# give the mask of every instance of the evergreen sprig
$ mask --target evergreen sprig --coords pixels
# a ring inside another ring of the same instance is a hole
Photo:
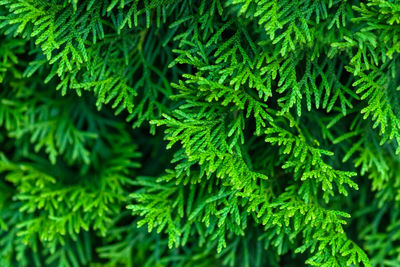
[[[275,0],[0,0],[0,266],[303,266],[396,266],[400,264],[399,251],[400,147],[399,72],[400,34],[399,1]]]

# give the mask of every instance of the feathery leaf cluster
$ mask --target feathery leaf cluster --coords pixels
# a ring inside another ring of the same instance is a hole
[[[400,57],[400,2],[379,0],[64,0],[0,0],[0,266],[304,266],[400,266],[400,157],[399,61]]]

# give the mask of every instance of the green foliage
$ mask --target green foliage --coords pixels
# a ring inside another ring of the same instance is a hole
[[[0,0],[0,266],[247,266],[400,266],[399,250],[400,152],[399,68],[400,50],[400,5],[399,1],[266,0]]]

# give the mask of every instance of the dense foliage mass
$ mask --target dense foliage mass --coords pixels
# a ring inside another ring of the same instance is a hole
[[[0,0],[0,266],[300,266],[400,266],[400,65],[400,0],[336,0]]]

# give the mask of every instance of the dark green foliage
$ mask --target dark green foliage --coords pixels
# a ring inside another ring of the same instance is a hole
[[[399,107],[400,1],[270,0],[0,0],[0,266],[304,266],[400,266],[400,111]]]

